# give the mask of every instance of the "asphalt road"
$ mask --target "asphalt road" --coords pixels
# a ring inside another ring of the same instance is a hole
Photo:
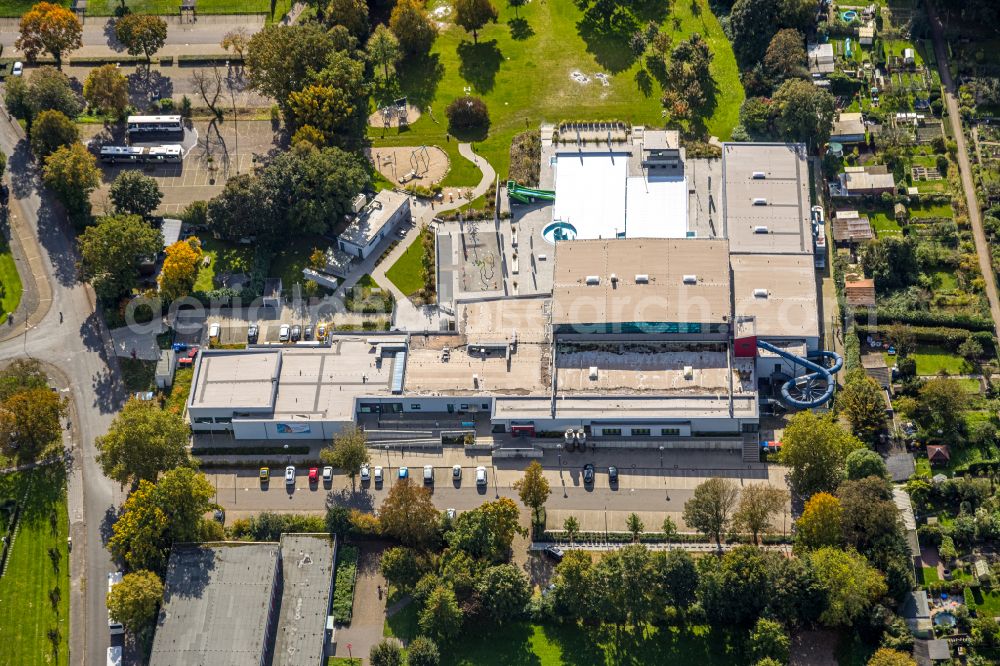
[[[70,477],[70,528],[74,546],[71,556],[71,610],[70,663],[104,664],[109,638],[106,622],[106,577],[113,565],[103,543],[110,526],[109,519],[121,497],[118,487],[102,475],[95,459],[94,437],[104,433],[122,402],[124,393],[117,374],[109,365],[107,330],[94,312],[92,291],[76,279],[76,256],[72,236],[62,216],[48,196],[40,194],[41,187],[20,128],[0,117],[0,149],[9,156],[8,177],[14,202],[11,215],[22,215],[37,233],[43,261],[52,289],[52,305],[44,319],[21,335],[0,344],[0,361],[28,355],[55,366],[69,385],[74,405],[76,441],[72,450],[74,468]],[[79,629],[85,616],[88,624],[86,633]]]

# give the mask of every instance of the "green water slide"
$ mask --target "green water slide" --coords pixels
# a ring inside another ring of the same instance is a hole
[[[555,197],[555,192],[550,190],[545,190],[528,188],[518,185],[516,181],[511,180],[507,182],[508,197],[522,203],[533,203],[536,201],[554,201]]]

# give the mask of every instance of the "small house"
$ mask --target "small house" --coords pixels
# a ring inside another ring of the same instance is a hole
[[[927,457],[931,465],[944,465],[950,462],[950,449],[948,445],[927,445]]]
[[[848,305],[858,307],[874,307],[876,300],[874,279],[868,278],[860,278],[852,280],[849,278],[845,280],[845,297]]]
[[[903,203],[896,203],[894,206],[894,217],[897,223],[904,224],[908,219],[908,211],[906,207]]]
[[[976,579],[981,583],[990,583],[992,573],[988,564],[983,558],[978,558],[973,563],[973,573]]]
[[[875,380],[882,389],[889,389],[891,385],[891,374],[884,357],[883,353],[867,353],[862,356],[862,366],[866,375]]]
[[[845,112],[839,114],[838,118],[834,121],[831,132],[830,141],[842,144],[857,144],[864,143],[866,139],[865,126],[862,118],[862,114],[857,112]]]
[[[875,31],[874,23],[870,22],[858,29],[859,43],[864,46],[870,46],[874,43]]]
[[[176,369],[177,361],[176,352],[172,349],[161,350],[157,363],[155,371],[155,384],[157,388],[163,390],[172,386],[174,375]]]
[[[264,282],[262,293],[262,306],[275,309],[277,315],[280,315],[282,302],[281,298],[282,290],[282,282],[281,278],[267,278]]]
[[[829,74],[835,71],[835,64],[833,44],[828,42],[820,44],[809,44],[807,50],[807,55],[809,71],[814,74]]]
[[[912,633],[919,638],[925,638],[932,635],[933,627],[930,612],[929,601],[925,590],[913,590],[907,594],[902,606],[901,615],[905,620]]]
[[[852,196],[871,195],[894,192],[896,185],[893,174],[889,171],[885,165],[875,165],[871,166],[864,166],[846,167],[845,172],[840,175],[841,190],[844,196]]]
[[[913,48],[905,48],[903,55],[903,61],[905,65],[911,66],[915,64],[915,52]]]
[[[389,236],[401,222],[409,222],[411,218],[410,199],[408,195],[388,190],[382,190],[374,198],[352,216],[347,227],[338,237],[338,249],[360,259],[367,258],[375,249],[383,239]]]

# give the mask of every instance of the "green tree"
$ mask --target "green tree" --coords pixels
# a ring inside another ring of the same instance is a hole
[[[698,33],[694,33],[690,38],[677,44],[672,52],[666,74],[665,95],[663,103],[668,108],[679,100],[683,100],[684,105],[689,109],[695,111],[701,110],[709,100],[714,89],[714,82],[711,76],[710,68],[712,54],[708,44]]]
[[[885,463],[881,456],[876,452],[869,449],[857,449],[849,454],[846,459],[846,471],[848,480],[857,480],[872,476],[876,476],[880,478],[888,478],[888,471]]]
[[[688,608],[695,602],[699,576],[697,568],[693,559],[690,554],[683,550],[677,549],[666,552],[653,553],[651,566],[652,570],[652,580],[655,586],[653,594],[655,598],[682,611]]]
[[[28,100],[34,116],[45,110],[56,110],[61,112],[69,118],[75,118],[83,110],[83,103],[80,97],[74,89],[72,83],[67,75],[52,66],[44,66],[35,70],[28,80]]]
[[[774,559],[780,555],[763,551],[757,547],[744,545],[728,551],[720,558],[707,558],[699,563],[700,576],[697,595],[710,623],[732,625],[751,625],[767,607],[775,590],[773,585]]]
[[[627,529],[631,534],[634,543],[638,543],[641,533],[644,531],[645,527],[644,523],[636,513],[630,513],[627,517],[626,523]]]
[[[478,31],[491,21],[496,22],[498,15],[497,11],[490,0],[457,0],[454,5],[455,13],[455,24],[473,34],[474,42],[478,43]]]
[[[43,164],[47,157],[61,147],[72,145],[78,141],[79,133],[75,124],[61,112],[54,110],[47,110],[40,113],[33,124],[30,143],[34,154]]]
[[[351,511],[346,507],[334,504],[328,508],[325,520],[326,529],[332,535],[342,538],[349,532],[352,526],[351,521]]]
[[[384,79],[389,80],[389,68],[397,62],[401,54],[399,41],[394,34],[383,24],[379,24],[374,31],[368,41],[366,49],[372,62],[382,67]]]
[[[299,91],[290,92],[287,105],[289,113],[297,125],[313,127],[322,133],[327,140],[332,139],[336,132],[355,112],[354,102],[343,89],[330,85],[309,84]]]
[[[151,63],[151,56],[164,46],[167,35],[167,24],[162,18],[155,16],[129,13],[117,20],[115,24],[115,33],[117,38],[126,48],[128,53],[133,56],[144,55],[146,59],[147,64]]]
[[[755,544],[759,543],[760,537],[773,531],[772,519],[785,509],[788,499],[787,491],[764,484],[747,484],[741,491],[738,505],[732,517],[732,526],[735,531],[750,533]]]
[[[802,411],[791,417],[783,434],[780,462],[790,467],[789,478],[794,491],[804,498],[821,491],[833,491],[844,477],[846,458],[850,452],[863,446],[859,440],[847,432],[830,417],[821,417],[810,411]]]
[[[920,387],[917,402],[917,410],[914,416],[919,425],[934,436],[946,440],[960,436],[964,429],[963,413],[968,405],[968,394],[957,380],[939,377],[928,381]]]
[[[598,618],[605,622],[619,626],[632,625],[648,620],[655,604],[652,595],[654,577],[652,567],[652,558],[647,548],[639,544],[631,544],[621,549],[610,552],[594,566],[590,579],[593,586],[593,602]]]
[[[49,445],[60,441],[62,434],[61,418],[65,415],[68,402],[57,393],[46,388],[29,388],[12,394],[0,404],[0,451],[6,456],[17,459],[19,463],[26,463],[35,461]]]
[[[661,528],[666,538],[667,543],[669,548],[669,544],[678,537],[678,529],[676,523],[672,517],[668,516],[664,518]]]
[[[21,16],[19,29],[20,33],[15,43],[16,48],[23,51],[29,61],[34,61],[41,52],[49,52],[55,60],[57,67],[61,69],[63,54],[82,47],[82,25],[75,13],[60,5],[47,2],[39,2]]]
[[[190,437],[189,428],[180,415],[160,408],[157,404],[133,399],[128,401],[116,417],[105,435],[97,437],[95,445],[98,450],[97,460],[105,475],[123,485],[135,485],[141,480],[155,482],[160,474],[177,467],[193,465],[186,448]]]
[[[128,79],[123,75],[115,64],[106,64],[91,70],[84,83],[83,94],[85,100],[92,108],[105,115],[117,117],[121,116],[129,104],[129,90]]]
[[[568,516],[564,521],[563,528],[571,545],[580,531],[580,526],[578,520],[573,516]]]
[[[523,613],[531,597],[531,587],[526,575],[514,564],[501,564],[487,568],[477,582],[476,587],[485,609],[493,620],[501,624],[508,620],[515,619]]]
[[[772,99],[777,115],[777,128],[786,139],[803,142],[810,146],[823,145],[828,141],[835,113],[835,100],[830,93],[809,81],[801,79],[787,79],[775,92]]]
[[[843,542],[843,512],[839,498],[825,492],[817,492],[806,501],[802,515],[796,522],[796,544],[808,549],[816,549],[824,547],[835,547]]]
[[[791,28],[778,31],[771,40],[767,48],[764,58],[764,65],[769,74],[778,79],[802,76],[806,74],[807,54],[805,48],[805,39],[801,32]]]
[[[559,617],[580,618],[591,618],[593,599],[591,577],[593,565],[591,557],[588,553],[578,550],[569,550],[565,555],[562,561],[556,566],[553,578],[554,587],[551,593],[553,600],[553,610]]]
[[[76,219],[90,214],[89,194],[100,185],[100,174],[94,156],[79,142],[55,150],[47,159],[43,171],[43,181],[53,192],[70,214]]]
[[[97,224],[85,229],[79,240],[81,259],[80,264],[84,278],[91,282],[98,296],[107,301],[112,301],[129,292],[137,285],[139,264],[155,256],[162,248],[162,237],[159,230],[152,228],[138,216],[108,216],[100,219]]]
[[[714,540],[721,553],[721,538],[729,526],[730,518],[739,494],[739,488],[732,480],[715,477],[703,482],[696,487],[692,496],[684,505],[683,518],[685,523]]]
[[[48,377],[38,360],[31,358],[19,358],[14,360],[0,371],[0,402],[5,401],[15,394],[33,389],[48,389]]]
[[[334,436],[332,444],[320,451],[320,458],[324,463],[345,471],[351,478],[353,483],[356,476],[360,471],[363,464],[368,463],[370,458],[367,445],[367,437],[364,431],[352,425],[344,428],[341,432]]]
[[[372,666],[403,666],[404,662],[404,655],[403,650],[398,640],[391,637],[383,639],[372,647],[369,656],[369,661]]]
[[[331,0],[327,6],[325,19],[329,25],[339,25],[345,27],[352,36],[361,39],[369,34],[368,7],[365,0]]]
[[[148,219],[159,206],[163,196],[155,179],[135,170],[122,170],[110,186],[110,198],[115,208],[116,213],[120,215],[137,215]]]
[[[873,557],[875,553],[895,543],[902,547],[899,525],[899,511],[893,500],[892,487],[886,477],[871,477],[846,481],[838,488],[837,494],[843,510],[842,523],[844,536],[848,544],[853,546],[866,557]]]
[[[942,536],[941,543],[938,548],[939,554],[946,563],[949,563],[957,557],[957,550],[954,544],[952,537],[948,536]]]
[[[518,525],[519,511],[516,504],[508,498],[502,497],[494,501],[485,503],[476,509],[462,513],[455,520],[451,531],[445,535],[450,547],[463,550],[474,557],[495,561],[500,561],[508,555],[515,534],[525,534],[524,530]]]
[[[429,489],[411,483],[409,479],[402,479],[393,485],[380,507],[379,516],[384,534],[397,539],[405,545],[420,546],[428,545],[437,535],[440,522],[440,514],[433,503]]]
[[[163,583],[156,573],[144,569],[124,575],[121,581],[115,585],[107,595],[107,605],[110,617],[123,625],[134,635],[152,627],[156,619],[158,606],[163,595]]]
[[[407,666],[439,666],[440,660],[440,654],[437,645],[430,639],[424,636],[419,636],[409,643],[407,651]]]
[[[279,105],[285,108],[291,92],[300,89],[306,85],[316,72],[323,70],[335,48],[334,36],[318,23],[308,22],[294,25],[270,24],[250,37],[246,51],[245,62],[250,86],[258,92],[276,100]]]
[[[852,433],[862,441],[874,444],[885,427],[885,402],[882,389],[874,379],[868,376],[862,368],[855,368],[847,373],[845,388],[837,395],[837,403],[850,423]]]
[[[280,230],[269,194],[258,177],[244,173],[228,178],[222,192],[208,202],[208,214],[211,230],[225,240],[236,241],[245,238],[267,237],[275,229]]]
[[[422,633],[430,637],[439,644],[445,644],[459,634],[462,624],[462,612],[459,607],[453,590],[449,587],[442,585],[438,585],[430,592],[418,617],[418,624]]]
[[[809,553],[809,562],[814,571],[820,586],[826,591],[828,603],[827,607],[820,616],[820,621],[829,627],[849,626],[876,602],[888,590],[883,576],[869,564],[867,560],[852,549],[844,550],[837,548],[825,547]]]
[[[790,655],[790,639],[788,633],[780,623],[766,618],[759,618],[751,633],[749,639],[750,653],[755,662],[769,657],[783,664],[788,663]]]
[[[887,648],[879,648],[872,656],[867,663],[867,666],[917,666],[917,662],[907,653]]]
[[[772,0],[737,0],[733,3],[730,15],[730,36],[737,59],[745,67],[759,61],[764,57],[766,49],[778,27],[779,5]]]
[[[408,590],[414,586],[425,572],[421,566],[416,551],[410,548],[402,547],[393,547],[384,551],[380,559],[380,571],[390,585],[404,591]]]
[[[542,509],[551,492],[550,484],[544,476],[541,464],[537,461],[532,461],[525,470],[524,476],[513,483],[513,488],[518,491],[521,502],[532,510],[533,522],[539,523]]]
[[[427,15],[422,3],[417,0],[398,0],[392,11],[389,23],[390,28],[397,38],[403,51],[410,55],[427,55],[437,35],[437,28]]]
[[[971,363],[975,363],[983,356],[984,352],[982,344],[975,338],[970,336],[963,341],[959,346],[957,350],[958,354]]]
[[[904,288],[917,282],[920,270],[916,251],[916,244],[911,237],[884,236],[877,238],[863,246],[859,256],[860,264],[867,276],[875,280],[877,289],[881,294]],[[912,351],[914,339],[912,330],[906,325],[891,325],[889,339],[895,344],[896,340],[892,335],[893,331],[904,332],[900,337],[900,344],[896,344],[897,352],[905,356]]]

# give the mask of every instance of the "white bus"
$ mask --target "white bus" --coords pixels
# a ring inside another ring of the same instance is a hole
[[[111,635],[120,635],[124,633],[124,628],[122,624],[111,619],[110,608],[108,614],[108,621],[109,631]],[[119,571],[108,573],[108,593],[110,593],[113,587],[123,579],[123,574]]]
[[[123,163],[148,163],[169,162],[178,163],[182,161],[183,155],[182,146],[174,144],[147,147],[123,146],[101,146],[100,157],[103,162],[112,164]]]
[[[130,134],[137,133],[179,133],[183,132],[183,125],[181,115],[167,115],[165,116],[129,116],[127,119],[127,129]]]

